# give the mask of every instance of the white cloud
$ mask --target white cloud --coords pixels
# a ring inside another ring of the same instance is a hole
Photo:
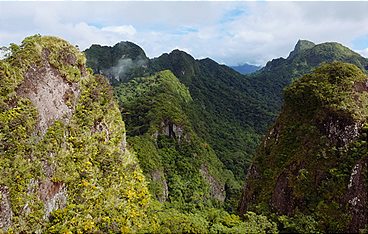
[[[0,45],[6,45],[12,42],[18,43],[26,36],[38,33],[62,37],[84,49],[92,44],[113,45],[120,41],[130,40],[141,46],[151,58],[178,48],[183,48],[197,58],[210,57],[219,62],[229,64],[237,64],[245,62],[264,65],[270,59],[288,55],[298,39],[307,39],[318,43],[328,41],[337,41],[355,49],[367,57],[368,51],[363,48],[355,48],[354,39],[366,34],[368,30],[368,16],[365,11],[368,7],[368,2],[41,2],[0,2]],[[181,34],[180,29],[190,29]]]
[[[126,25],[122,26],[110,26],[101,28],[101,30],[105,32],[109,32],[116,33],[121,35],[125,35],[134,36],[132,35],[136,34],[136,29],[131,25]]]
[[[363,57],[368,58],[368,48],[366,48],[362,50],[357,50],[355,51],[363,56]]]

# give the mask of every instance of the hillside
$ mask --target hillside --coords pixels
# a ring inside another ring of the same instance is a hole
[[[148,77],[136,78],[120,86],[116,90],[124,116],[129,124],[129,140],[132,146],[126,144],[124,123],[111,87],[105,77],[92,74],[91,70],[86,68],[84,55],[64,40],[54,37],[36,35],[25,39],[20,46],[12,44],[6,59],[0,61],[0,164],[2,168],[0,175],[0,232],[19,233],[216,233],[277,232],[276,224],[269,221],[267,217],[250,212],[241,218],[222,209],[230,183],[233,179],[230,172],[225,170],[209,146],[193,132],[184,110],[192,100],[188,91],[169,70]],[[142,123],[131,117],[135,114],[141,115]],[[142,168],[147,177],[141,171],[136,154],[142,162]]]
[[[209,145],[199,138],[193,130],[187,115],[186,110],[192,101],[189,91],[170,71],[166,70],[147,77],[135,78],[127,83],[123,83],[116,87],[117,96],[120,103],[122,114],[127,124],[128,141],[137,153],[138,157],[146,176],[150,182],[150,192],[161,202],[169,201],[179,209],[190,210],[211,204],[221,206],[226,199],[225,182],[228,190],[233,189],[235,182],[231,172],[226,170]]]
[[[300,40],[287,59],[272,60],[266,67],[254,74],[245,76],[208,58],[197,60],[185,52],[177,50],[154,59],[148,59],[141,48],[131,42],[122,42],[112,47],[94,45],[86,52],[87,58],[73,46],[60,38],[35,35],[24,40],[20,46],[13,44],[6,50],[6,58],[0,60],[0,192],[0,230],[11,232],[44,232],[48,233],[77,232],[222,233],[299,232],[356,232],[367,227],[367,179],[368,79],[366,74],[367,60],[338,43],[316,44]],[[285,89],[285,103],[276,122],[260,144],[262,136],[277,115],[283,99],[281,92],[292,80],[301,76]],[[246,181],[239,209],[241,217],[234,214],[246,172]],[[356,65],[339,62],[321,64],[339,59]]]
[[[130,78],[141,76],[145,74],[149,63],[149,60],[146,55],[142,48],[135,44],[127,41],[118,43],[112,47],[108,46],[93,45],[85,51],[85,53],[87,60],[87,66],[93,69],[94,73],[103,75],[109,79],[110,83],[115,84],[132,79]]]
[[[179,50],[175,50],[169,54],[164,54],[157,58],[152,60],[151,65],[154,70],[169,69],[176,75],[181,82],[187,86],[193,99],[192,108],[188,111],[189,119],[193,126],[196,133],[211,145],[215,151],[219,159],[224,163],[226,167],[232,171],[238,180],[242,180],[247,163],[255,149],[259,141],[260,136],[256,130],[266,129],[267,125],[265,123],[269,122],[273,119],[267,114],[267,105],[264,98],[260,97],[255,90],[248,90],[247,85],[242,81],[243,77],[239,74],[226,66],[221,65],[210,59],[196,60],[188,54]],[[257,118],[262,120],[257,122]]]
[[[352,63],[363,69],[367,66],[368,60],[347,48],[337,43],[325,43],[318,45],[301,39],[287,58],[274,59],[258,72],[245,76],[224,65],[221,65],[210,59],[197,60],[183,51],[175,50],[170,53],[166,53],[157,58],[151,59],[148,66],[140,71],[146,75],[165,70],[169,70],[188,88],[193,101],[185,111],[195,133],[212,147],[218,157],[227,169],[231,170],[235,177],[239,182],[243,181],[252,157],[262,137],[275,119],[282,107],[282,91],[294,79],[310,72],[323,62],[340,61]],[[132,45],[126,52],[122,47],[120,53],[124,58],[131,56],[130,50],[141,51]],[[94,54],[91,59],[98,60],[104,58]],[[115,46],[109,49],[102,47],[106,50],[119,47]],[[116,57],[114,64],[119,63]],[[91,67],[96,70],[96,64]],[[90,51],[86,50],[87,56]]]
[[[18,233],[47,232],[46,233],[108,231],[117,232],[124,230],[128,232],[136,231],[148,224],[147,211],[150,198],[144,177],[140,169],[135,156],[126,150],[125,137],[125,127],[111,88],[105,78],[93,75],[86,67],[84,55],[66,41],[53,37],[43,37],[36,35],[25,39],[20,46],[12,44],[12,56],[0,61],[0,164],[2,169],[0,175],[0,230]]]
[[[365,72],[368,70],[368,59],[362,57],[361,55],[338,43],[333,42],[329,42],[318,44],[305,40],[299,40],[293,50],[286,59],[282,58],[274,59],[266,64],[266,66],[256,73],[250,76],[252,80],[251,85],[262,95],[266,95],[269,99],[268,105],[272,110],[272,112],[277,113],[280,111],[283,101],[282,97],[283,89],[290,84],[292,80],[300,77],[311,72],[317,67],[323,63],[338,61],[354,64]]]
[[[367,226],[368,186],[367,178],[368,150],[367,144],[368,116],[368,77],[357,67],[353,65],[339,62],[325,64],[316,69],[313,73],[295,81],[285,91],[285,102],[282,111],[275,124],[270,130],[260,146],[247,176],[240,207],[240,213],[250,210],[265,213],[275,212],[280,216],[279,221],[287,232],[357,232]]]

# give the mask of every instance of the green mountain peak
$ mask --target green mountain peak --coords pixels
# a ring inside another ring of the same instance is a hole
[[[290,54],[288,57],[288,59],[290,59],[294,57],[294,56],[302,51],[313,48],[316,45],[312,42],[307,40],[298,40],[297,44],[296,44],[294,49]]]
[[[275,212],[281,216],[280,222],[284,224],[287,231],[294,232],[310,232],[314,230],[323,230],[327,232],[357,232],[365,226],[368,215],[366,208],[368,201],[367,181],[363,179],[367,174],[368,154],[367,147],[368,113],[368,77],[359,68],[354,65],[338,62],[322,65],[313,72],[293,82],[285,91],[285,104],[282,111],[275,124],[268,133],[259,147],[256,156],[247,176],[239,211],[251,210],[259,212]],[[299,223],[307,222],[308,218],[309,230]]]
[[[147,73],[147,69],[149,60],[142,48],[135,44],[131,42],[127,41],[123,41],[118,43],[111,47],[109,46],[92,45],[92,46],[84,51],[87,59],[87,66],[93,69],[94,73],[101,74],[105,76],[109,79],[112,84],[117,83],[129,80],[133,77],[137,76],[141,76]]]

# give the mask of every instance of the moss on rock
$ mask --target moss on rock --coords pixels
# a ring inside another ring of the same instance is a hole
[[[318,68],[312,74],[307,75],[296,81],[285,90],[285,104],[282,112],[259,148],[247,178],[239,211],[254,210],[261,212],[274,212],[292,217],[294,224],[282,221],[285,228],[293,226],[295,229],[288,231],[299,231],[304,228],[295,225],[310,220],[313,227],[323,231],[332,232],[357,232],[366,225],[368,201],[367,196],[367,181],[362,179],[367,170],[368,157],[366,127],[368,120],[367,108],[368,104],[368,78],[360,69],[353,65],[339,62],[325,64]],[[356,188],[351,188],[355,182]]]
[[[142,229],[147,223],[146,210],[150,201],[145,179],[139,167],[135,155],[125,150],[125,128],[117,105],[114,100],[110,86],[104,77],[91,75],[85,67],[85,56],[66,41],[58,38],[35,35],[24,40],[20,46],[13,46],[12,56],[0,62],[0,164],[2,169],[0,174],[1,212],[6,204],[7,218],[0,226],[4,230],[18,232],[33,232],[37,231],[56,233],[71,231],[76,232],[108,231],[119,232],[132,232]],[[47,123],[40,132],[42,103],[48,103],[45,97],[54,98],[49,104],[54,108],[54,114],[48,112],[53,108],[46,108],[44,113]],[[51,94],[47,96],[40,95],[46,90],[62,92],[60,96]],[[62,91],[56,89],[55,83],[64,84]],[[42,71],[47,76],[36,76]],[[37,96],[40,100],[39,104],[35,101]]]

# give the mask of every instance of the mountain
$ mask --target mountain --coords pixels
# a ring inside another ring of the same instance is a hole
[[[367,226],[368,186],[367,178],[368,168],[368,149],[367,145],[368,121],[368,77],[355,65],[338,62],[334,62],[330,64],[323,64],[312,73],[294,81],[285,91],[285,103],[281,113],[259,147],[256,155],[248,173],[239,209],[241,213],[250,210],[263,213],[274,212],[280,215],[279,220],[287,232],[357,232]],[[324,43],[323,47],[332,45]]]
[[[269,104],[270,107],[274,113],[278,113],[280,110],[283,102],[282,95],[284,88],[291,83],[291,81],[313,71],[317,67],[323,63],[327,63],[337,61],[347,62],[355,65],[367,73],[368,65],[368,59],[362,57],[361,55],[338,43],[332,42],[328,42],[315,45],[314,43],[304,40],[299,40],[294,49],[286,59],[282,58],[274,59],[267,63],[265,67],[255,74],[251,75],[254,88],[258,90],[261,95],[265,95],[270,99]]]
[[[367,60],[338,43],[315,44],[307,41],[299,41],[289,57],[273,60],[257,73],[245,76],[208,58],[199,60],[178,49],[154,59],[148,59],[141,47],[129,42],[122,42],[112,47],[95,45],[85,52],[87,59],[74,47],[62,39],[35,35],[24,40],[20,46],[12,44],[0,64],[0,194],[0,230],[7,232],[43,232],[50,233],[73,232],[214,233],[253,233],[282,231],[293,232],[357,232],[367,224],[367,179],[368,80],[366,73]],[[233,214],[246,174],[247,175],[239,209],[241,216]],[[261,143],[262,136],[276,118],[276,123]],[[281,91],[294,80],[292,85],[286,88],[284,98]],[[334,60],[339,60],[355,64],[345,64]]]
[[[244,75],[247,74],[253,73],[259,70],[260,68],[261,70],[261,66],[257,66],[245,63],[242,65],[234,66],[230,66],[231,68],[240,73]]]
[[[166,70],[147,77],[135,78],[116,87],[117,96],[120,103],[122,113],[127,125],[128,141],[137,153],[144,172],[150,182],[150,192],[161,202],[169,201],[173,204],[177,204],[176,208],[190,209],[207,204],[211,202],[222,204],[226,198],[225,183],[230,188],[235,182],[231,172],[226,170],[209,145],[197,136],[193,130],[186,109],[193,100],[187,88],[170,71]]]
[[[45,232],[50,233],[73,232],[118,232],[122,230],[134,232],[148,225],[147,211],[150,198],[144,177],[135,156],[126,149],[124,124],[111,88],[106,79],[98,75],[92,75],[86,67],[84,55],[66,41],[58,38],[35,36],[25,38],[20,46],[12,45],[11,56],[0,62],[0,163],[1,167],[0,178],[0,231],[19,233]]]
[[[193,101],[185,111],[195,133],[211,146],[220,160],[234,175],[241,184],[244,179],[252,157],[262,137],[276,118],[282,106],[282,91],[292,80],[310,72],[324,62],[340,61],[353,63],[362,69],[366,68],[368,60],[347,48],[337,43],[325,43],[317,45],[308,41],[300,40],[287,58],[279,58],[268,62],[266,66],[256,73],[248,75],[242,75],[225,65],[221,65],[210,59],[195,60],[191,55],[179,50],[175,50],[150,60],[147,67],[141,71],[146,75],[165,70],[169,70],[188,88]],[[122,52],[124,57],[129,57],[129,53]],[[97,61],[104,58],[92,58]],[[112,63],[117,64],[118,58]]]
[[[0,232],[19,233],[188,233],[242,233],[277,232],[276,224],[264,216],[250,212],[244,215],[245,220],[224,210],[222,205],[231,185],[231,172],[226,170],[209,145],[196,135],[192,128],[185,110],[192,99],[188,90],[170,71],[164,71],[148,76],[135,78],[114,88],[115,95],[105,76],[91,74],[92,70],[86,67],[84,55],[64,40],[54,37],[35,35],[24,40],[20,46],[12,43],[8,57],[0,62],[0,164],[2,169],[0,175]],[[127,120],[128,125],[126,133],[122,114]],[[144,173],[142,173],[136,154],[140,160]],[[131,145],[126,144],[126,134]],[[118,110],[117,98],[122,112]]]
[[[93,45],[85,51],[85,53],[87,60],[87,66],[93,69],[94,73],[103,75],[109,79],[112,84],[128,80],[132,78],[144,75],[149,64],[149,60],[146,55],[142,48],[135,44],[131,42],[120,42],[112,47],[108,46]]]

